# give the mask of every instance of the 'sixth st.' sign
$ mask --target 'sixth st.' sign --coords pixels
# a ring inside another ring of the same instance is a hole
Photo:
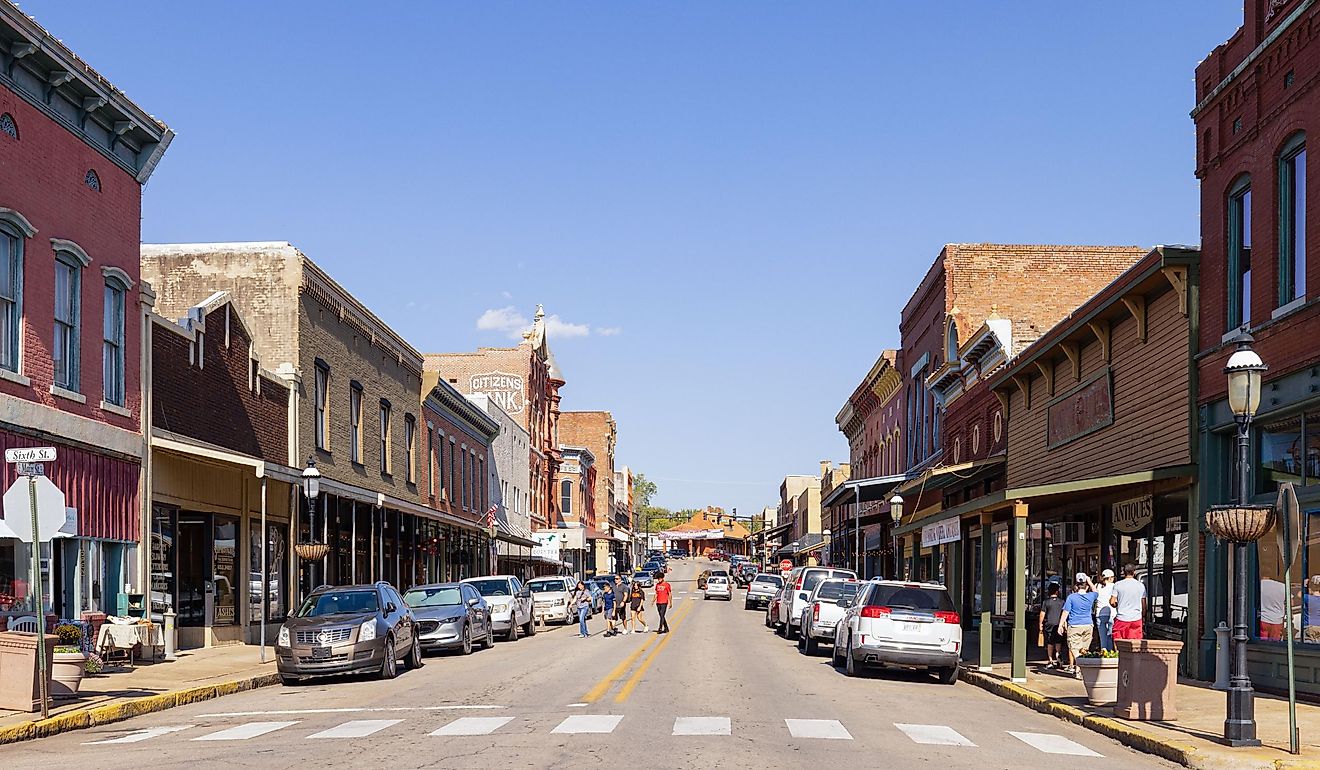
[[[1076,388],[1051,402],[1047,408],[1047,447],[1053,449],[1113,424],[1113,402],[1110,370],[1105,369]]]

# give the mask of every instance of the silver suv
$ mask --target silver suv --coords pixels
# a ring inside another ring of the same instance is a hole
[[[783,580],[781,576],[768,573],[759,573],[748,583],[743,609],[748,610],[767,605],[775,594],[783,585]]]
[[[281,627],[276,644],[277,669],[283,682],[288,685],[305,678],[350,673],[373,672],[383,679],[393,678],[397,673],[397,661],[403,656],[407,669],[422,667],[421,645],[417,638],[415,617],[409,607],[389,583],[379,582],[374,584],[339,587],[323,586],[314,590]]]

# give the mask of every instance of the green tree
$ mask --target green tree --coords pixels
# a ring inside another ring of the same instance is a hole
[[[632,489],[633,497],[633,503],[635,511],[644,511],[650,508],[652,499],[658,491],[657,485],[653,482],[647,479],[644,474],[638,473],[633,479]]]

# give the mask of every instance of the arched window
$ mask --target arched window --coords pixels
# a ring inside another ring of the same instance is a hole
[[[956,320],[951,317],[948,320],[946,328],[945,351],[945,356],[946,362],[952,363],[957,361],[959,344]]]
[[[568,515],[572,513],[572,493],[573,483],[571,479],[566,479],[561,482],[561,513]]]
[[[80,337],[81,315],[81,287],[82,269],[90,265],[91,259],[79,245],[71,241],[59,239],[51,239],[55,254],[54,329],[52,351],[55,386],[69,392],[80,393]]]
[[[19,139],[18,129],[14,120],[10,113],[4,113],[0,115],[0,132],[15,140]]]
[[[93,168],[86,171],[84,179],[84,184],[90,189],[97,192],[101,192],[101,182],[98,175]]]
[[[125,311],[128,292],[132,282],[125,272],[117,268],[107,267],[102,269],[104,277],[103,308],[103,395],[104,403],[121,407],[125,407]]]
[[[1251,181],[1247,174],[1237,179],[1229,189],[1227,203],[1228,272],[1226,284],[1227,288],[1227,332],[1251,321]]]
[[[1304,132],[1297,132],[1286,141],[1278,154],[1279,200],[1278,218],[1279,228],[1279,290],[1278,305],[1282,306],[1306,296],[1306,149]]]

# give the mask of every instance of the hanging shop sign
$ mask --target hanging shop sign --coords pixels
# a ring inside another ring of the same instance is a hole
[[[1153,498],[1151,494],[1140,497],[1112,504],[1112,520],[1114,529],[1121,533],[1136,533],[1146,527],[1153,519]]]
[[[922,527],[922,547],[928,547],[961,540],[961,527],[959,518],[951,518]]]
[[[1052,401],[1047,408],[1047,447],[1053,449],[1111,425],[1113,420],[1112,382],[1109,369],[1105,369],[1069,392]]]
[[[560,554],[563,543],[563,532],[552,531],[540,531],[532,533],[532,538],[538,544],[532,548],[532,557],[542,557],[554,561],[560,561]]]

